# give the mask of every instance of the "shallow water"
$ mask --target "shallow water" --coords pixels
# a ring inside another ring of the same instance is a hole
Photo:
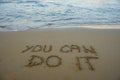
[[[99,2],[90,2],[90,0],[81,0],[69,1],[63,2],[66,0],[57,1],[59,0],[49,1],[27,1],[16,1],[12,2],[8,0],[1,0],[0,3],[0,31],[21,31],[29,29],[38,28],[54,28],[64,26],[72,26],[91,25],[101,24],[106,25],[119,25],[120,23],[120,1],[118,0],[112,0],[104,2],[105,0],[102,0],[103,2],[100,2],[100,0],[96,0]]]

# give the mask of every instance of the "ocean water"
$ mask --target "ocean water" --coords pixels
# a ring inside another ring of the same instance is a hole
[[[0,31],[21,31],[31,29],[35,29],[35,28],[39,29],[48,28],[59,28],[63,26],[75,26],[94,25],[120,25],[120,0],[0,0]]]

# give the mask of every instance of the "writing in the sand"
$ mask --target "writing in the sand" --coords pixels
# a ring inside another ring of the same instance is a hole
[[[54,46],[52,45],[35,45],[29,46],[31,45],[26,45],[24,49],[23,49],[21,53],[36,53],[38,54],[38,52],[42,54],[44,53],[45,54],[51,53],[51,55],[50,55],[46,57],[40,55],[40,54],[38,55],[33,54],[31,55],[29,61],[28,59],[28,63],[24,66],[29,67],[40,66],[44,64],[45,65],[48,67],[54,68],[62,66],[62,64],[69,64],[64,62],[66,61],[64,59],[68,58],[67,59],[72,61],[70,62],[74,61],[75,64],[74,64],[78,70],[82,70],[85,68],[81,65],[84,64],[82,63],[87,64],[88,68],[88,70],[94,71],[95,69],[95,67],[91,64],[94,64],[90,61],[93,60],[95,60],[99,58],[97,54],[97,53],[96,49],[93,46],[89,45],[91,46],[81,45],[63,45],[59,47],[55,47],[59,49],[54,49]],[[69,59],[70,54],[75,54],[76,56],[77,57],[73,57],[73,60]],[[60,54],[63,54],[61,55],[65,54],[65,55],[69,54],[68,57],[61,57]],[[59,51],[59,55],[55,54],[52,54],[52,51],[53,51],[58,53]]]

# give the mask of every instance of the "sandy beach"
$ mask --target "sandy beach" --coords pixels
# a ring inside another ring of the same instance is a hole
[[[66,27],[62,28],[42,29],[33,29],[24,31],[12,32],[0,32],[0,80],[120,80],[120,61],[119,63],[120,57],[120,26],[118,25],[113,25],[104,27],[96,26],[87,26],[83,28],[83,27],[68,28]]]

